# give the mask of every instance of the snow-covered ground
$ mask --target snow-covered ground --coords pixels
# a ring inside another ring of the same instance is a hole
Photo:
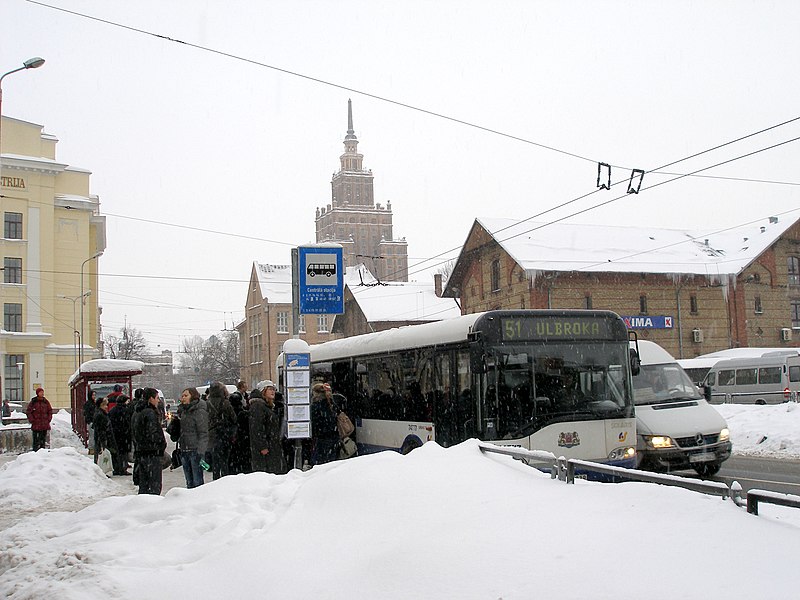
[[[507,457],[482,454],[473,440],[447,450],[430,443],[406,456],[387,452],[278,476],[263,474],[231,476],[192,490],[174,488],[161,497],[130,495],[130,481],[110,480],[98,470],[69,429],[69,416],[62,412],[55,418],[50,450],[24,454],[0,466],[0,507],[17,515],[16,523],[0,531],[0,597],[12,599],[82,599],[327,598],[474,598],[478,599],[579,598],[632,598],[655,594],[691,599],[711,591],[718,597],[793,597],[800,583],[793,551],[800,536],[800,510],[764,505],[756,518],[727,500],[679,489],[641,483],[607,484],[579,481],[569,486]],[[795,404],[763,407],[718,406],[728,421],[738,453],[800,458],[800,408]],[[49,512],[60,506],[72,512]]]

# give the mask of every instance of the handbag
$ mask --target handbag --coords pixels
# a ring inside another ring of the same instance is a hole
[[[339,446],[338,459],[346,459],[356,455],[357,453],[357,446],[354,440],[349,437],[345,437],[340,441]]]
[[[98,458],[97,465],[102,470],[104,474],[108,475],[113,472],[113,467],[112,456],[110,450],[106,447],[101,453]]]
[[[337,418],[337,426],[339,437],[344,440],[354,432],[355,428],[352,422],[344,411],[339,411]]]

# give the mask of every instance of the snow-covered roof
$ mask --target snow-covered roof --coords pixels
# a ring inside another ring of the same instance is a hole
[[[437,298],[433,283],[407,282],[391,282],[378,285],[367,285],[349,284],[350,290],[368,322],[391,321],[428,321],[448,319],[459,316],[461,312],[454,298]]]
[[[77,380],[81,374],[103,373],[108,372],[138,374],[142,372],[144,368],[144,362],[137,360],[109,359],[92,359],[81,364],[78,370],[73,373],[68,382],[70,384]]]
[[[292,270],[291,265],[276,265],[259,263],[254,261],[253,265],[257,275],[262,297],[272,304],[291,304],[292,300]]]
[[[796,220],[774,217],[720,231],[711,226],[701,230],[678,230],[647,227],[590,225],[559,222],[549,224],[501,218],[480,218],[476,219],[526,271],[639,272],[646,273],[718,275],[734,275],[739,273],[779,238]]]

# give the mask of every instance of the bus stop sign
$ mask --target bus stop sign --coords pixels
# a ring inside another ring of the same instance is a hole
[[[344,295],[343,250],[340,245],[318,245],[298,247],[299,307],[299,314],[344,314]]]

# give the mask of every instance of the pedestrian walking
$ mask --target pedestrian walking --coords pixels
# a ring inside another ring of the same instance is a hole
[[[40,387],[36,389],[36,394],[31,400],[26,410],[27,420],[31,423],[32,439],[32,449],[34,452],[41,448],[45,448],[47,439],[47,433],[51,428],[51,423],[53,414],[53,410],[51,405],[45,396],[43,388]]]

